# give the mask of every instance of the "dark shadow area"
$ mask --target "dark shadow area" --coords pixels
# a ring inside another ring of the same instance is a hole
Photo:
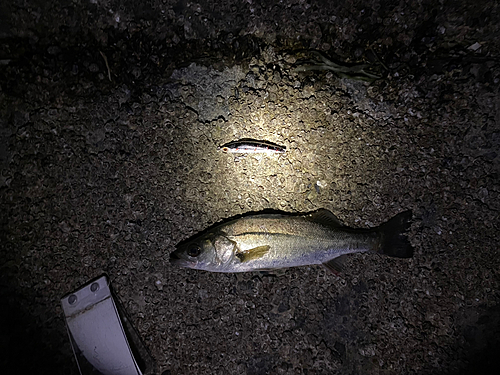
[[[479,374],[492,375],[497,374],[500,367],[500,306],[489,308],[483,307],[471,313],[471,315],[479,315],[476,321],[468,322],[470,323],[464,327],[463,336],[466,342],[467,359],[468,363],[459,373],[461,375],[468,375]]]
[[[3,285],[1,294],[0,315],[0,349],[1,353],[0,362],[2,372],[12,374],[79,374],[70,345],[69,338],[55,334],[46,330],[46,324],[28,313],[27,306],[33,306],[28,301],[13,293],[9,293]],[[64,327],[63,319],[55,316],[55,320],[51,324],[59,324]]]

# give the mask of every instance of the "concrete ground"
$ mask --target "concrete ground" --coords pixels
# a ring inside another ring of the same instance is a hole
[[[325,5],[323,1],[112,1],[67,2],[14,0],[0,3],[0,322],[0,367],[14,373],[78,373],[67,336],[59,298],[105,272],[154,361],[155,374],[493,374],[499,364],[500,340],[499,174],[500,114],[500,8],[497,2],[348,1]],[[328,208],[348,226],[362,228],[377,226],[403,210],[413,210],[413,223],[408,235],[416,251],[412,259],[394,259],[366,253],[350,256],[345,273],[337,277],[316,265],[272,273],[219,274],[171,267],[168,257],[175,244],[224,219],[249,212],[270,209],[299,213]],[[288,147],[285,155],[235,156],[222,153],[216,147],[230,141],[248,137],[267,140]],[[318,59],[317,51],[342,66],[367,65],[366,69],[381,78],[368,81],[323,68],[301,71],[307,60]]]

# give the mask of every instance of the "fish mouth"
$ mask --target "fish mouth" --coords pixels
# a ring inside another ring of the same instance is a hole
[[[174,252],[170,254],[170,263],[176,266],[188,268],[195,268],[197,262],[188,260],[183,258],[181,258],[175,253],[177,252]]]

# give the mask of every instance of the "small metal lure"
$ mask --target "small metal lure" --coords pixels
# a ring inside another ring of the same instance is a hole
[[[226,153],[286,153],[286,146],[281,146],[271,142],[245,138],[239,140],[230,142],[223,145],[218,148],[220,150]]]

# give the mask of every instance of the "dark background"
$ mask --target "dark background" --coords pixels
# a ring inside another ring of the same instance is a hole
[[[492,374],[498,367],[500,311],[498,242],[500,109],[499,4],[492,1],[336,1],[83,1],[10,1],[0,3],[0,368],[7,373],[77,373],[59,301],[62,296],[105,272],[155,361],[157,373],[187,374]],[[346,273],[339,278],[314,265],[270,274],[214,274],[171,267],[167,259],[175,244],[225,217],[268,208],[304,213],[322,207],[329,209],[351,227],[374,227],[405,209],[411,209],[415,217],[409,236],[416,252],[412,260],[389,259],[369,254],[352,255]],[[333,60],[346,65],[366,63],[383,77],[371,83],[338,76],[332,71],[293,72],[301,53],[317,49]],[[217,153],[217,146],[247,136],[288,146],[285,157],[235,157]]]

